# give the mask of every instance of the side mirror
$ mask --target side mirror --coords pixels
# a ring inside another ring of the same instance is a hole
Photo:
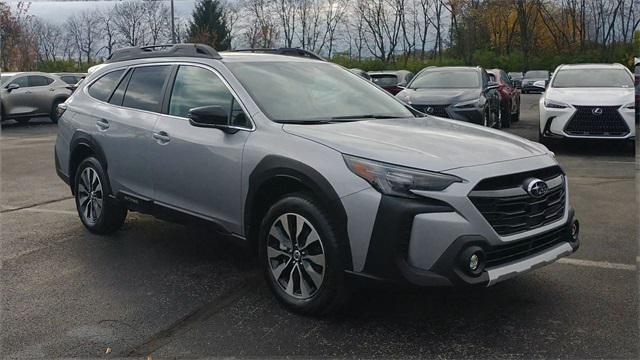
[[[9,84],[6,88],[8,92],[10,92],[19,88],[20,88],[20,85],[15,83],[10,83],[12,84]]]
[[[499,88],[499,84],[497,82],[493,81],[489,81],[487,86],[487,90],[495,89]]]
[[[220,106],[205,106],[203,107],[194,108],[189,110],[188,116],[191,126],[202,127],[218,128],[227,133],[234,133],[239,130],[229,127],[229,114]]]
[[[538,80],[540,81],[535,81],[533,84],[533,86],[544,90],[547,86],[547,82],[544,80]]]

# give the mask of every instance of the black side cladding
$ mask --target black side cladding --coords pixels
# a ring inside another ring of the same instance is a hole
[[[344,239],[348,245],[349,241],[347,226],[347,217],[346,212],[338,195],[327,179],[317,171],[311,167],[301,162],[281,156],[270,155],[262,159],[249,177],[249,190],[245,201],[244,214],[244,221],[245,235],[248,239],[253,229],[257,229],[260,224],[251,223],[251,215],[255,209],[256,203],[260,195],[259,190],[263,184],[276,178],[284,178],[294,180],[302,184],[311,190],[323,207],[329,211],[329,215],[334,222],[340,237]],[[350,246],[347,247],[349,263],[347,265],[350,270],[352,267],[352,260]]]
[[[397,263],[406,259],[414,215],[424,213],[447,212],[453,212],[454,208],[439,200],[423,198],[419,199],[410,199],[383,195],[377,213],[364,268],[365,273],[384,278],[399,280],[403,278]]]

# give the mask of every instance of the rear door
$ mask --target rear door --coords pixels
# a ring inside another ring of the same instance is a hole
[[[154,196],[157,202],[218,223],[231,232],[239,232],[241,215],[241,171],[243,148],[252,130],[252,124],[226,82],[213,69],[194,65],[180,65],[176,73],[171,90],[166,101],[165,114],[160,117],[153,131],[154,141],[151,153],[151,164],[153,168]],[[228,122],[239,130],[234,133],[226,133],[216,128],[198,127],[191,125],[187,117],[190,109],[197,107],[219,105],[228,113]]]
[[[54,83],[54,79],[43,75],[29,75],[29,88],[31,91],[31,100],[33,105],[36,109],[36,112],[42,114],[48,114],[51,112],[51,108],[56,89],[51,85]]]
[[[126,74],[124,69],[114,72],[112,78],[103,77],[106,92],[96,88],[95,96],[109,103],[94,107],[93,113],[99,142],[107,158],[107,169],[112,189],[117,194],[132,195],[146,200],[153,198],[153,182],[150,161],[151,148],[153,144],[152,132],[161,109],[166,83],[172,68],[170,65],[154,65],[130,68]],[[99,80],[89,87],[89,94],[99,84]]]

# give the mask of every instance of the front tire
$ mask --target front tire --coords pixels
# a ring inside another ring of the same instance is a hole
[[[74,188],[76,207],[81,220],[85,227],[91,232],[97,234],[111,234],[121,228],[124,223],[127,213],[127,209],[121,205],[118,201],[110,197],[111,191],[107,179],[105,170],[99,160],[93,157],[88,157],[82,161],[78,167],[75,175]]]
[[[512,120],[511,115],[512,117],[511,110],[511,106],[509,103],[503,111],[502,110],[501,118],[501,122],[502,128],[510,128]]]
[[[263,265],[266,279],[272,291],[280,303],[289,310],[304,315],[320,315],[334,313],[343,307],[347,302],[350,294],[346,284],[345,271],[347,260],[344,239],[340,239],[328,214],[314,198],[305,193],[295,193],[281,198],[273,204],[262,221],[259,234],[260,261]]]

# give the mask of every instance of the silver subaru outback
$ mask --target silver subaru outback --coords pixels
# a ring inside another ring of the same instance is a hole
[[[578,223],[569,202],[567,178],[552,154],[542,145],[492,129],[422,114],[364,79],[335,64],[316,59],[265,53],[239,52],[219,53],[206,45],[187,44],[164,48],[128,48],[115,52],[104,66],[89,75],[70,99],[61,106],[55,159],[58,175],[70,185],[82,223],[93,233],[108,234],[120,229],[129,210],[149,213],[163,219],[203,221],[255,251],[273,293],[286,308],[304,314],[321,314],[337,310],[347,302],[352,277],[398,281],[423,286],[473,285],[486,287],[554,261],[578,249]]]

